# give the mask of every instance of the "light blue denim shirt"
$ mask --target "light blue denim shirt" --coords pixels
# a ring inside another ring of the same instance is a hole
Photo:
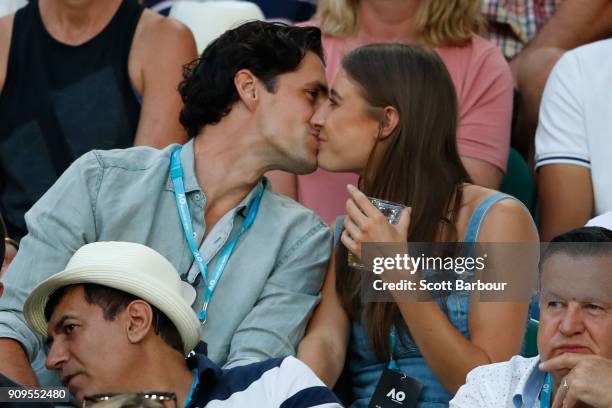
[[[161,150],[144,147],[107,151],[91,151],[76,161],[25,216],[29,234],[23,239],[17,256],[4,277],[5,291],[0,301],[0,337],[12,338],[21,342],[39,374],[45,350],[43,339],[35,334],[25,323],[22,311],[24,301],[35,285],[63,269],[74,252],[84,244],[97,241],[127,241],[145,244],[157,250],[173,264],[182,277],[198,271],[182,230],[169,171],[171,152],[179,146],[174,145]],[[332,246],[332,238],[329,229],[315,214],[289,199],[273,192],[269,184],[264,180],[266,190],[254,223],[237,244],[208,308],[209,317],[201,332],[203,339],[207,342],[210,359],[222,366],[231,367],[269,358],[294,354],[310,316],[319,299],[319,294]],[[183,146],[181,157],[184,173],[184,183],[196,241],[205,260],[211,259],[208,267],[214,267],[219,251],[227,241],[238,233],[243,222],[249,200],[261,185],[257,185],[245,199],[218,222],[203,241],[206,198],[197,181],[194,170],[193,140]],[[204,285],[200,279],[197,289],[198,296],[193,308],[197,311],[201,310]]]

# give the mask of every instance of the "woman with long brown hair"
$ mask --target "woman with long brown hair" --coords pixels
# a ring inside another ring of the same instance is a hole
[[[335,255],[329,267],[321,302],[299,347],[298,355],[330,386],[334,385],[348,357],[356,408],[366,406],[390,356],[403,373],[414,378],[424,386],[419,395],[419,407],[446,407],[451,397],[464,382],[467,374],[474,367],[508,359],[520,351],[527,317],[528,302],[479,302],[464,293],[449,293],[442,306],[436,301],[421,302],[363,303],[360,295],[361,275],[347,267],[347,250],[360,257],[362,242],[538,242],[537,231],[529,213],[518,201],[498,192],[472,184],[458,154],[455,135],[457,127],[457,103],[453,83],[442,61],[434,52],[422,47],[392,44],[359,47],[346,56],[331,88],[329,101],[313,115],[312,124],[320,130],[318,159],[320,167],[333,172],[354,172],[360,175],[359,189],[349,185],[345,216],[338,219],[335,226]],[[408,206],[397,225],[390,225],[381,213],[367,200],[368,195]],[[396,332],[397,345],[391,344],[390,331]]]
[[[327,81],[331,83],[339,71],[343,56],[357,47],[374,43],[420,44],[432,47],[442,60],[449,72],[457,95],[459,116],[456,135],[459,155],[465,168],[475,184],[495,189],[499,187],[505,171],[510,145],[510,133],[512,110],[512,77],[508,64],[496,46],[479,36],[484,24],[480,0],[318,0],[316,17],[303,25],[313,25],[321,28],[323,48],[325,52]],[[297,176],[286,173],[272,173],[271,179],[276,190],[288,195],[314,211],[328,223],[344,212],[344,203],[349,196],[343,187],[346,183],[356,184],[357,176],[352,173],[332,173],[320,169],[311,174]]]

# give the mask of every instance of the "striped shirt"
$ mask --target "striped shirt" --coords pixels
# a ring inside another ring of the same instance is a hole
[[[551,17],[563,0],[482,0],[482,11],[488,22],[487,38],[498,46],[506,58],[510,59],[520,52],[524,46],[534,38],[537,33]]]
[[[187,408],[226,408],[230,407],[287,408],[304,408],[308,407],[327,408],[343,407],[336,397],[306,365],[294,357],[278,358],[224,370],[202,355],[196,355],[187,361],[191,369],[197,368],[199,382],[194,392],[191,402]]]

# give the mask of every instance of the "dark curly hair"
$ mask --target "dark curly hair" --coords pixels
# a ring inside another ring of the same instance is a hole
[[[258,21],[251,21],[227,31],[209,45],[204,51],[201,56],[184,67],[183,79],[178,88],[184,104],[180,114],[180,121],[190,137],[195,137],[204,125],[217,123],[230,112],[232,105],[239,99],[234,83],[235,74],[242,69],[248,69],[263,83],[269,92],[275,92],[275,80],[278,75],[296,70],[308,50],[313,52],[323,61],[320,29],[313,27],[294,27],[283,24]]]

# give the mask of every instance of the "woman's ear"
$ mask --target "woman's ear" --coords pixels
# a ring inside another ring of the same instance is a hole
[[[251,71],[247,69],[242,69],[236,73],[233,81],[240,99],[249,110],[253,110],[257,104],[259,93],[258,95],[257,79]]]
[[[399,112],[394,106],[388,106],[383,109],[383,115],[381,123],[381,128],[379,134],[379,139],[385,139],[392,134],[393,131],[395,130],[399,123]]]

